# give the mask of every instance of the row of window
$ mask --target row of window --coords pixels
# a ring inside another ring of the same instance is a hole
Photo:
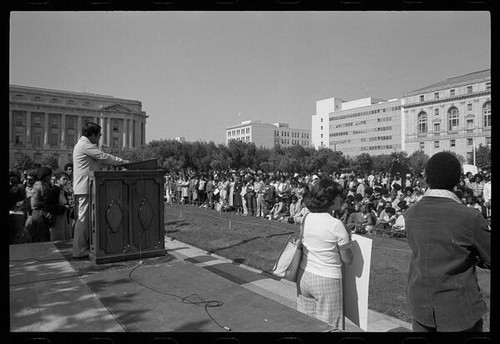
[[[448,131],[458,131],[459,125],[460,124],[459,117],[459,110],[455,107],[451,107],[448,111]],[[421,111],[417,116],[417,134],[424,134],[428,132],[428,123],[429,119],[427,114],[425,111]],[[487,101],[483,106],[482,114],[483,118],[483,128],[491,128],[491,102]],[[474,128],[474,118],[466,118],[466,129],[469,130]],[[441,132],[440,123],[434,123],[434,132]]]
[[[93,104],[89,101],[85,101],[77,103],[78,102],[72,99],[62,99],[54,97],[29,96],[28,95],[20,94],[15,94],[13,98],[16,100],[21,100],[37,102],[42,103],[61,104],[72,105],[80,105],[88,107],[92,105]]]
[[[388,149],[393,149],[393,145],[379,145],[375,146],[369,146],[361,147],[361,151],[379,150]]]
[[[233,136],[246,134],[250,133],[250,127],[246,127],[248,128],[236,129],[228,131],[228,135],[229,137]]]
[[[350,114],[335,116],[335,113],[330,113],[334,115],[330,117],[329,120],[330,121],[340,120],[348,118],[371,115],[376,114],[381,112],[392,111],[399,111],[401,108],[401,106],[396,106],[394,107],[393,107],[378,109],[369,110]]]
[[[472,85],[466,86],[465,93],[466,94],[472,94],[474,90]],[[441,91],[443,92],[434,92],[433,95],[433,99],[435,100],[440,99],[440,95],[444,93],[446,91]],[[449,96],[450,97],[454,97],[456,94],[456,89],[451,89],[447,91]],[[488,83],[485,83],[486,90],[491,90],[491,82],[486,82]],[[425,100],[425,95],[421,95],[419,96],[420,102],[424,102],[426,99]]]
[[[474,144],[474,139],[472,138],[466,138],[466,145],[471,148]],[[449,147],[452,148],[456,147],[456,139],[453,139],[449,140]],[[440,145],[442,141],[436,141],[433,141],[433,144],[434,148],[440,148]],[[425,142],[423,141],[419,143],[419,148],[422,150],[426,149],[425,148]],[[486,145],[491,145],[491,137],[486,137]]]

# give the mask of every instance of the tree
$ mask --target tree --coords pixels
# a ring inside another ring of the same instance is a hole
[[[362,175],[366,173],[369,173],[372,169],[372,159],[369,153],[362,153],[356,157],[355,161],[357,168],[357,169]]]
[[[34,168],[34,161],[28,154],[20,152],[18,153],[17,154],[16,152],[14,169],[20,172],[21,173],[22,171],[29,170]]]
[[[482,169],[482,170],[491,168],[491,149],[488,145],[484,146],[480,143],[479,146],[476,150],[476,166]]]
[[[59,158],[57,154],[52,154],[54,155],[49,156],[45,159],[42,161],[41,165],[44,166],[48,167],[53,171],[55,171],[59,169]]]
[[[462,155],[452,151],[448,150],[444,150],[443,152],[445,152],[449,153],[453,155],[459,160],[461,164],[463,164],[467,161],[466,160]]]
[[[424,171],[426,164],[430,157],[425,153],[421,150],[417,150],[409,156],[408,160],[410,169],[414,174],[418,174]]]

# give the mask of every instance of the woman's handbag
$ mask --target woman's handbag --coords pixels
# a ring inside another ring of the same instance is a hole
[[[271,272],[276,276],[286,279],[296,283],[298,271],[302,254],[302,241],[305,216],[301,226],[299,238],[295,240],[292,234],[289,236],[278,257]]]

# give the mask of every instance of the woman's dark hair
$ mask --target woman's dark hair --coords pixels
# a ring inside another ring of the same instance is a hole
[[[337,196],[342,196],[343,188],[337,183],[329,178],[320,179],[319,183],[313,186],[304,196],[304,204],[309,210],[309,211],[314,213],[327,212],[332,205],[334,201]]]
[[[69,176],[66,172],[62,171],[58,172],[55,175],[56,180],[58,180],[64,176],[68,178],[69,178]]]
[[[88,122],[83,126],[82,131],[82,135],[86,137],[89,137],[93,135],[98,135],[101,131],[101,126],[100,126],[96,123],[92,122]]]

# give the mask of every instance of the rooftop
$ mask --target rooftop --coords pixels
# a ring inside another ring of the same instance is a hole
[[[424,93],[428,91],[435,90],[474,83],[486,80],[491,78],[491,69],[485,69],[487,70],[478,71],[458,76],[452,77],[447,79],[427,86],[413,91],[408,92],[404,95],[407,96],[412,95],[420,93]]]

